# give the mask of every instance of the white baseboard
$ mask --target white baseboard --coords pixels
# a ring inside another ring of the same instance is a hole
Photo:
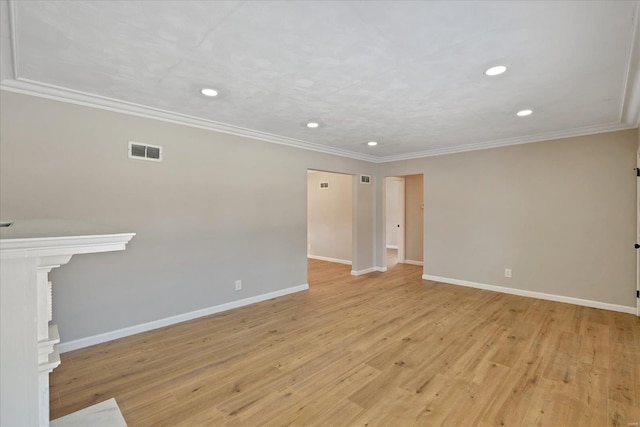
[[[58,347],[60,353],[63,353],[109,341],[182,322],[244,306],[309,289],[309,285],[306,284],[298,286],[292,287],[218,305],[182,314],[161,319],[125,328],[80,339],[60,343]]]
[[[545,293],[498,286],[479,283],[462,280],[448,278],[423,274],[422,279],[474,288],[516,295],[520,296],[529,297],[571,304],[631,314],[636,314],[636,307],[632,307],[596,301]]]
[[[386,248],[389,249],[398,249],[398,246],[396,245],[386,245]]]
[[[387,267],[372,267],[367,269],[356,271],[352,270],[350,275],[357,276],[358,276],[374,272],[385,272],[387,271]]]
[[[307,258],[323,261],[331,262],[349,265],[352,265],[352,261],[332,258],[314,255],[307,254]]]
[[[372,267],[367,269],[357,271],[353,270],[351,271],[351,275],[356,276],[358,276],[366,274],[377,271],[376,267]]]
[[[423,266],[423,262],[421,261],[409,260],[405,259],[403,263],[412,265]]]

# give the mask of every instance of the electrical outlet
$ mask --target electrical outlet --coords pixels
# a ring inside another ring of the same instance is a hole
[[[504,277],[509,278],[513,277],[512,276],[512,270],[509,268],[505,268],[504,273]]]
[[[235,289],[236,291],[240,291],[242,288],[242,281],[240,280],[236,280],[235,283]]]

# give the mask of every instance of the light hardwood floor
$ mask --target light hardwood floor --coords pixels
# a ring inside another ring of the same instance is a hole
[[[115,396],[129,426],[277,426],[281,425],[370,426],[635,426],[640,422],[640,319],[630,315],[420,280],[422,267],[398,264],[387,272],[355,277],[349,276],[349,266],[309,260],[310,290],[61,355],[63,363],[51,375],[51,407],[52,419]]]

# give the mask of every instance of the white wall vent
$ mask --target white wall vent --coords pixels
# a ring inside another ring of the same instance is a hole
[[[162,147],[139,143],[131,141],[129,143],[128,154],[129,158],[133,158],[138,159],[156,161],[162,161]]]
[[[329,183],[327,182],[321,182],[320,184],[320,188],[323,189],[325,189],[329,187]]]
[[[360,183],[363,184],[370,184],[371,182],[371,176],[365,175],[360,175]]]

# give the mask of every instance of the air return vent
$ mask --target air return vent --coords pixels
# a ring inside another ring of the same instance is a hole
[[[365,175],[360,175],[360,183],[363,184],[370,184],[371,182],[371,176]]]
[[[162,161],[162,147],[139,143],[130,141],[129,146],[128,153],[130,158],[155,161]]]

